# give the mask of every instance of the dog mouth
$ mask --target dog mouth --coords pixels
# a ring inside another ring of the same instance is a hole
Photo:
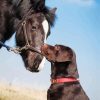
[[[48,52],[47,53],[48,49],[48,46],[49,45],[45,44],[41,46],[41,53],[45,56]]]

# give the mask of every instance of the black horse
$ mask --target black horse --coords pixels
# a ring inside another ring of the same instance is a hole
[[[47,37],[50,33],[50,27],[54,25],[53,24],[55,19],[55,8],[50,10],[49,8],[45,6],[45,0],[0,0],[0,42],[1,40],[4,44],[6,40],[10,39],[12,35],[16,32],[16,45],[20,47],[22,47],[26,45],[26,44],[31,46],[32,47],[39,49],[41,48],[41,45],[43,45]],[[28,49],[23,49],[20,54],[22,57],[25,64],[25,67],[32,72],[37,72],[42,68],[39,66],[43,65],[44,61],[45,58],[42,55],[32,51]],[[0,45],[0,49],[2,46],[3,45]]]

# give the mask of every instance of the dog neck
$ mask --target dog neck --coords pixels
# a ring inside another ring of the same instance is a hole
[[[71,62],[72,63],[66,62],[54,62],[56,63],[51,63],[51,79],[61,78],[68,77],[79,78],[79,74],[78,73],[76,64],[74,64]]]

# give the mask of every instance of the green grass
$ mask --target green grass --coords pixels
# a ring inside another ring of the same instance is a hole
[[[42,90],[36,89],[38,90],[34,89],[27,88],[23,87],[25,88],[16,86],[12,86],[5,84],[7,85],[1,84],[0,85],[0,100],[46,100],[46,90]]]

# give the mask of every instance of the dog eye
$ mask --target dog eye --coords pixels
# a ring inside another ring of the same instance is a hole
[[[32,31],[36,30],[36,26],[32,26]]]

